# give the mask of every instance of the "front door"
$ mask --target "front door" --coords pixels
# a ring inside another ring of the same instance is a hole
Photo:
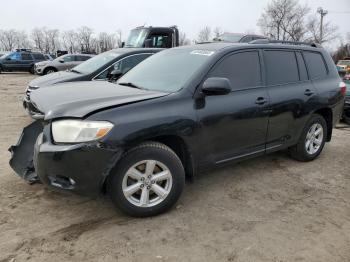
[[[269,100],[266,88],[263,85],[259,51],[253,50],[251,51],[242,51],[227,55],[218,62],[208,75],[207,77],[224,77],[230,80],[232,87],[232,92],[226,95],[212,96],[206,96],[197,110],[198,119],[200,124],[199,142],[201,146],[202,165],[209,164],[226,162],[248,156],[264,153],[269,111],[268,112]]]

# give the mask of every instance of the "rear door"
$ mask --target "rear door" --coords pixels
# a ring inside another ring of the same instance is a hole
[[[267,88],[270,99],[270,113],[266,147],[267,151],[274,151],[295,144],[299,137],[304,124],[308,115],[307,105],[315,95],[315,90],[307,75],[305,64],[301,55],[298,51],[282,49],[284,50],[264,50],[264,62],[266,70],[266,76]]]
[[[221,163],[252,155],[261,154],[265,153],[265,143],[268,120],[268,96],[266,88],[263,84],[262,77],[260,57],[260,52],[257,50],[249,50],[232,53],[226,56],[217,63],[206,78],[211,77],[224,77],[230,80],[232,87],[232,92],[226,95],[214,96],[206,96],[201,106],[197,111],[198,118],[200,123],[200,132],[199,137],[203,146],[202,155],[203,166],[208,163]]]
[[[34,61],[33,57],[31,53],[23,53],[21,54],[22,58],[20,61],[19,70],[27,71],[31,68],[34,63]]]

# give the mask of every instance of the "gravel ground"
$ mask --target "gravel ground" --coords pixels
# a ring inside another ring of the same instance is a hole
[[[160,216],[144,219],[136,219],[128,217],[115,210],[110,200],[106,196],[94,199],[53,191],[41,185],[28,185],[13,173],[8,164],[10,156],[7,150],[10,145],[15,143],[23,127],[31,121],[22,109],[21,100],[25,86],[34,76],[25,73],[21,74],[0,74],[0,262],[13,261],[274,261],[314,261],[341,262],[350,261],[350,128],[335,129],[332,142],[326,145],[324,152],[316,161],[309,163],[300,163],[290,159],[286,153],[277,153],[244,162],[199,175],[193,184],[188,183],[176,207],[169,212]]]

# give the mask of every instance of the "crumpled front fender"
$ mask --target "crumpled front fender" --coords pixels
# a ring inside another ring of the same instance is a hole
[[[34,147],[36,141],[39,135],[43,130],[43,124],[39,121],[35,121],[30,124],[24,128],[20,137],[16,145],[10,146],[9,150],[11,153],[11,158],[9,162],[12,169],[21,177],[30,183],[40,182],[35,172],[33,161]]]

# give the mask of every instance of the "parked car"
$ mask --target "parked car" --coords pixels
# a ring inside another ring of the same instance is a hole
[[[72,69],[72,68],[93,57],[93,55],[85,54],[67,54],[59,57],[51,61],[46,60],[35,64],[35,73],[39,75],[44,75],[60,71]]]
[[[344,108],[343,119],[346,123],[350,125],[350,74],[349,76],[348,74],[349,78],[344,78],[344,81],[347,87],[346,95],[345,97]]]
[[[233,33],[225,33],[213,39],[215,41],[219,41],[237,43],[248,43],[254,40],[263,39],[268,39],[267,37],[260,35],[251,34]]]
[[[159,48],[152,49],[150,48],[146,49],[142,48],[119,48],[98,55],[78,65],[69,71],[65,71],[57,72],[40,77],[33,80],[27,86],[23,100],[23,106],[30,116],[35,118],[37,115],[36,109],[31,106],[30,97],[31,92],[40,88],[46,88],[51,87],[59,83],[81,81],[94,81],[117,80],[120,76],[124,74],[143,60],[157,52],[163,50]]]
[[[340,60],[337,62],[337,66],[344,70],[345,70],[346,73],[350,73],[350,60]]]
[[[15,51],[1,57],[0,58],[0,74],[1,72],[12,71],[27,71],[33,74],[34,72],[34,64],[40,61],[44,61],[45,59],[44,55],[38,52],[32,52],[28,49],[19,49]]]
[[[89,195],[107,191],[118,208],[132,216],[152,216],[168,210],[179,198],[184,187],[185,175],[191,177],[209,167],[214,167],[280,150],[289,149],[293,158],[302,161],[311,161],[319,156],[326,142],[331,140],[333,127],[342,113],[346,89],[328,52],[317,45],[253,44],[212,43],[168,49],[158,53],[143,61],[114,83],[106,81],[63,83],[52,88],[41,88],[31,94],[32,103],[43,116],[42,121],[35,121],[24,129],[18,144],[11,147],[12,157],[9,163],[19,176],[31,182],[38,181],[57,188]]]

